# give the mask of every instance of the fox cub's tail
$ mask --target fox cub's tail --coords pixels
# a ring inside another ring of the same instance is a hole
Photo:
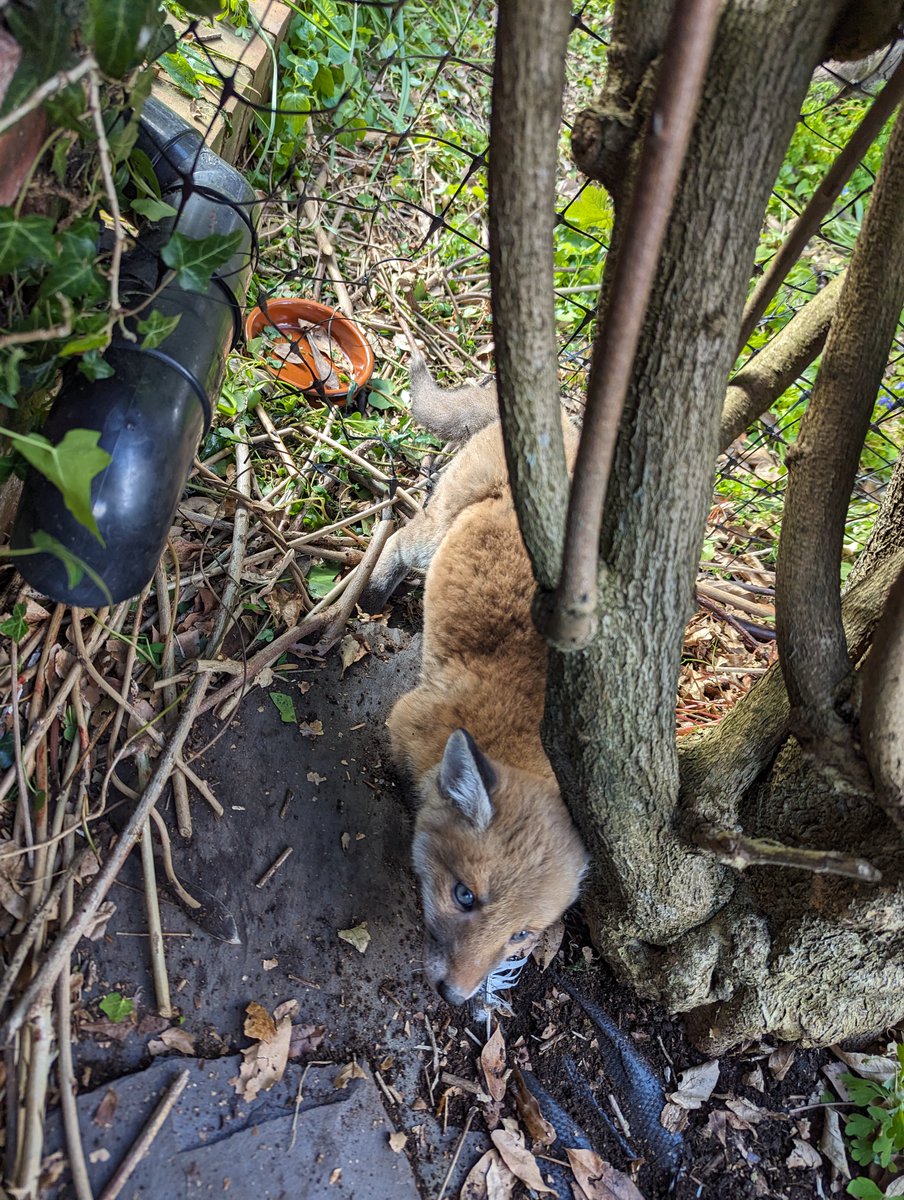
[[[408,338],[411,348],[410,373],[411,412],[416,421],[433,433],[447,441],[463,442],[476,432],[493,422],[498,416],[497,393],[495,383],[484,385],[472,384],[450,389],[441,389],[434,380],[423,356],[409,333]]]

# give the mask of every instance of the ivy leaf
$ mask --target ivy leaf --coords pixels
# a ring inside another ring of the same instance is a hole
[[[213,234],[201,239],[190,238],[178,232],[174,233],[162,251],[162,257],[167,266],[176,271],[178,285],[188,291],[205,293],[209,286],[212,273],[227,262],[241,243],[243,236],[243,230],[236,230],[229,234]]]
[[[106,994],[99,1003],[100,1010],[114,1023],[118,1023],[124,1020],[134,1012],[135,1008],[134,1000],[123,996],[120,992],[115,991]]]
[[[177,215],[177,209],[164,201],[149,196],[132,200],[132,209],[140,215],[153,222]]]
[[[60,490],[66,507],[79,523],[87,528],[104,544],[91,509],[91,485],[93,478],[103,470],[111,460],[111,455],[98,446],[100,434],[98,430],[70,429],[56,446],[40,434],[21,435],[3,428],[2,433],[10,439],[29,463]]]
[[[0,274],[4,275],[23,265],[49,261],[57,256],[54,236],[54,222],[47,216],[33,215],[17,218],[11,208],[3,206],[0,210]]]
[[[96,268],[93,256],[86,258],[79,254],[63,255],[42,281],[38,298],[45,298],[56,295],[63,295],[71,299],[87,298],[92,299],[98,298],[104,293],[105,285]]]
[[[18,644],[26,635],[28,631],[28,626],[25,618],[26,606],[20,603],[14,606],[11,615],[0,624],[0,633],[12,639]]]
[[[104,73],[113,78],[120,78],[140,60],[139,48],[148,8],[138,0],[89,0],[90,34],[98,64]]]
[[[87,352],[82,355],[78,364],[79,372],[92,382],[113,376],[115,372],[113,367],[101,354],[100,350],[96,349]]]
[[[181,318],[181,314],[166,316],[158,310],[154,310],[144,319],[138,322],[137,326],[138,332],[142,335],[141,348],[145,350],[155,349],[173,332]]]
[[[47,553],[57,558],[66,568],[69,588],[75,588],[86,573],[103,595],[107,604],[112,604],[112,597],[104,580],[92,567],[51,535],[39,530],[32,533],[31,539],[32,549],[4,550],[0,552],[10,557],[24,556],[36,552]]]
[[[292,698],[288,695],[274,691],[267,693],[279,712],[282,723],[297,724],[297,719]]]

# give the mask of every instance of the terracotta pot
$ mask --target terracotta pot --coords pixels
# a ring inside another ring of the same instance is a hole
[[[275,377],[300,389],[308,396],[344,403],[353,382],[356,390],[364,386],[374,371],[374,355],[359,326],[331,307],[314,301],[298,298],[276,298],[267,300],[266,313],[259,307],[252,308],[245,321],[245,341],[268,334],[261,352],[261,361]]]

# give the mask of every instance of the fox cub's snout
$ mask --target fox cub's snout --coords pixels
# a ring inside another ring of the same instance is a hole
[[[486,758],[466,731],[459,729],[450,734],[439,766],[424,783],[413,847],[413,863],[419,880],[426,926],[425,966],[429,981],[449,1004],[461,1004],[477,991],[485,977],[508,958],[527,956],[544,930],[575,901],[588,859],[553,782]]]

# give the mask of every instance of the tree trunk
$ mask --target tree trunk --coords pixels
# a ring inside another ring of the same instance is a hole
[[[675,829],[675,814],[679,787],[674,725],[674,705],[684,626],[692,610],[692,591],[711,492],[723,400],[762,216],[814,66],[840,6],[812,2],[803,5],[730,4],[724,10],[686,166],[667,235],[648,320],[637,355],[608,493],[601,548],[599,630],[589,650],[576,654],[551,653],[545,738],[554,767],[594,857],[585,906],[600,947],[644,989],[685,1005],[689,999],[687,983],[654,977],[652,947],[668,945],[712,916],[730,897],[734,879],[715,859],[688,847]]]

